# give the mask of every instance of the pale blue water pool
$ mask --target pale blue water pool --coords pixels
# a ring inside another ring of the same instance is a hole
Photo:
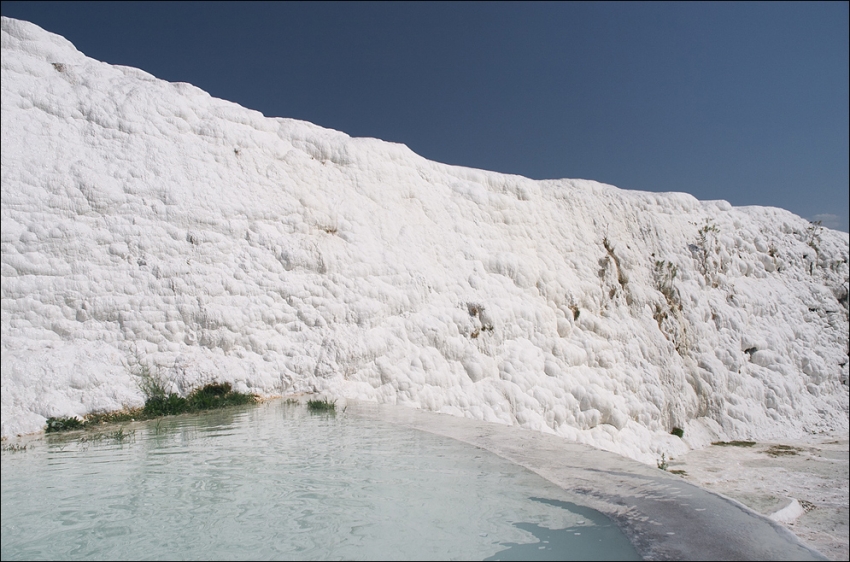
[[[306,408],[277,401],[255,406],[129,425],[117,436],[111,426],[100,439],[89,433],[45,437],[19,452],[4,451],[2,457],[2,559],[387,559],[536,559],[540,560],[641,559],[631,544],[604,514],[570,503],[563,490],[535,474],[482,449],[425,432],[346,414],[311,414]]]

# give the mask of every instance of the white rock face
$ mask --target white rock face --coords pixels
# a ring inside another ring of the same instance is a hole
[[[292,119],[268,118],[185,84],[164,82],[136,69],[106,64],[86,57],[65,40],[30,23],[2,18],[2,436],[39,431],[49,416],[71,416],[144,404],[137,374],[144,365],[183,393],[211,381],[232,382],[236,389],[268,395],[306,392],[400,404],[553,433],[649,462],[721,439],[796,437],[848,428],[848,234],[817,227],[783,209],[758,207],[736,208],[723,201],[701,202],[686,194],[632,192],[586,180],[541,181],[430,162],[401,145],[342,134]],[[684,440],[669,434],[674,426],[685,429]]]

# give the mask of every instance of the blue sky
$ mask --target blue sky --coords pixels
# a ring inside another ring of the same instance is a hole
[[[850,165],[849,15],[847,2],[817,3],[356,3],[2,2],[2,15],[30,21],[69,40],[86,55],[106,62],[138,67],[164,80],[190,82],[214,95],[273,116],[301,119],[351,134],[404,143],[423,157],[443,162],[539,178],[590,178],[627,189],[688,192],[700,199],[726,199],[734,205],[775,205],[835,228],[848,231]]]

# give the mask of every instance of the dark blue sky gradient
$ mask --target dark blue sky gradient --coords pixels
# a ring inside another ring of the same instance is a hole
[[[351,134],[404,143],[423,157],[442,162],[524,175],[535,179],[567,177],[593,179],[628,189],[689,192],[700,199],[725,199],[735,205],[775,205],[835,228],[848,231],[850,64],[848,3],[415,3],[148,3],[2,2],[2,15],[30,21],[69,40],[86,55],[106,62],[138,67],[164,80],[190,82],[214,95],[273,116],[298,118]]]

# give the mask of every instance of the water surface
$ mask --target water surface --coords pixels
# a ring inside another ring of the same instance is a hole
[[[306,408],[277,401],[254,406],[113,427],[101,431],[48,436],[21,452],[2,453],[2,559],[539,559],[639,559],[635,550],[612,522],[600,513],[568,502],[563,490],[531,472],[479,448],[425,432],[346,414],[311,414]]]

